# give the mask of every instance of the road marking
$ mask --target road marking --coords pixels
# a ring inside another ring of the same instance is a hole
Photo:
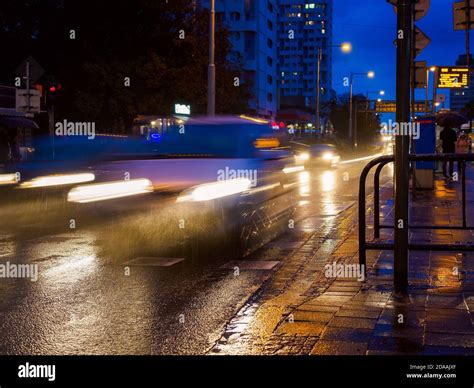
[[[378,157],[382,156],[384,155],[380,153],[380,154],[371,155],[366,157],[363,157],[355,159],[350,160],[346,160],[339,162],[340,165],[353,163],[356,162],[368,160],[377,158]]]

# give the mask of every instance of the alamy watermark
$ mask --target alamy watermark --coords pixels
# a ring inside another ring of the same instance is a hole
[[[247,179],[251,181],[251,187],[257,187],[257,174],[258,174],[257,170],[247,169],[232,169],[226,166],[225,169],[221,169],[217,171],[217,181],[223,181],[235,179],[243,178]]]
[[[332,264],[327,264],[325,267],[325,278],[352,278],[356,279],[361,282],[365,281],[365,265],[353,264],[337,264],[337,262],[333,262]]]
[[[38,279],[38,264],[17,264],[9,262],[5,262],[0,264],[0,279],[29,279],[33,282],[36,282]]]
[[[96,134],[95,126],[95,122],[71,122],[65,119],[61,122],[56,122],[55,127],[55,136],[87,136],[88,140],[92,140],[95,138]]]
[[[391,136],[389,135],[398,136],[409,136],[416,140],[420,139],[420,123],[410,122],[396,122],[389,120],[390,121],[381,123],[381,127],[382,127],[380,132],[382,136]]]
[[[18,370],[18,377],[21,378],[46,379],[51,382],[55,382],[56,372],[56,365],[36,365],[26,362],[25,364],[19,365]]]

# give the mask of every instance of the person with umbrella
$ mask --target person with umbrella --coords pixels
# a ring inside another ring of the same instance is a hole
[[[440,135],[440,139],[442,143],[442,154],[452,154],[456,152],[456,148],[457,136],[456,132],[449,126],[445,126],[443,130],[441,131]],[[451,180],[453,176],[454,170],[454,165],[453,161],[448,161],[444,160],[443,163],[443,175]],[[447,173],[447,169],[449,163],[449,176]]]
[[[444,112],[437,115],[436,121],[438,125],[444,127],[440,134],[440,139],[442,143],[442,153],[447,154],[452,153],[456,153],[457,138],[457,134],[453,127],[460,127],[469,121],[466,117],[456,112],[448,111],[450,112]],[[453,179],[454,167],[454,161],[443,161],[443,175],[451,180]],[[448,163],[449,165],[449,176],[447,173]]]

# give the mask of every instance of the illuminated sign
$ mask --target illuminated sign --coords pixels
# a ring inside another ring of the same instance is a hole
[[[378,101],[376,102],[375,103],[375,110],[373,110],[377,113],[396,113],[396,111],[397,105],[395,101]],[[421,113],[429,111],[429,107],[428,107],[424,104],[426,103],[418,102],[413,105],[415,113]]]
[[[175,105],[175,114],[184,115],[191,115],[191,109],[190,105],[176,104]]]
[[[260,149],[263,148],[275,148],[280,146],[280,143],[278,139],[276,138],[259,138],[254,142],[255,147]]]
[[[440,67],[438,70],[438,88],[465,88],[469,87],[469,67]]]

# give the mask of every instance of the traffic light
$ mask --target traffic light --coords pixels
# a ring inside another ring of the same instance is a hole
[[[55,93],[62,89],[61,84],[60,84],[56,82],[52,82],[54,83],[50,84],[49,88],[49,92],[51,93]]]

